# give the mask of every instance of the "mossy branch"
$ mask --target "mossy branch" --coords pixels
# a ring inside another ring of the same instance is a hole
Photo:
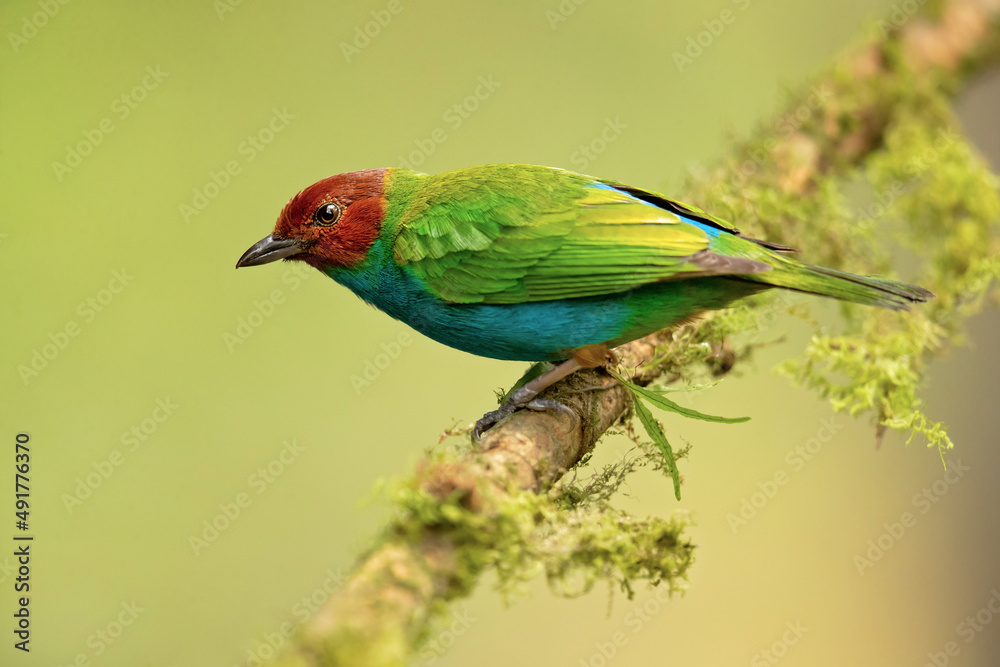
[[[899,238],[925,262],[919,282],[939,294],[928,306],[903,314],[844,308],[845,331],[836,335],[817,334],[801,359],[786,361],[781,370],[831,400],[835,409],[872,414],[880,432],[888,427],[922,435],[939,448],[952,446],[944,427],[925,416],[918,391],[927,361],[961,341],[964,320],[980,308],[1000,274],[997,181],[957,132],[949,100],[969,78],[1000,58],[999,6],[990,0],[952,0],[928,6],[903,26],[880,20],[873,29],[876,37],[851,50],[792,97],[786,111],[733,151],[717,168],[697,178],[685,199],[733,221],[750,234],[809,249],[808,261],[857,272],[886,272],[889,255],[875,243],[875,221],[881,232],[900,218]],[[576,373],[552,389],[552,396],[571,407],[577,418],[548,412],[518,412],[488,433],[479,449],[466,444],[455,451],[430,453],[411,479],[394,485],[388,492],[398,512],[340,590],[305,626],[281,666],[349,665],[353,667],[403,665],[420,655],[449,603],[469,594],[486,568],[495,569],[504,592],[543,570],[556,591],[568,594],[586,591],[599,579],[615,581],[630,595],[633,579],[680,588],[693,557],[684,517],[635,519],[609,506],[609,499],[629,472],[640,465],[658,465],[655,452],[612,465],[582,483],[565,474],[586,459],[600,437],[632,412],[630,391],[596,370]],[[756,331],[776,313],[799,309],[803,301],[778,292],[618,348],[619,360],[636,385],[688,379],[706,371],[719,374],[752,353],[751,341],[729,347],[741,332]],[[868,204],[849,212],[841,192],[867,181],[873,191]]]

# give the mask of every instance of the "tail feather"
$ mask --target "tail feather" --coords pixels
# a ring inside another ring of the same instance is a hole
[[[861,304],[882,307],[894,310],[909,310],[909,303],[926,301],[935,295],[929,291],[917,286],[877,277],[861,276],[819,266],[795,263],[794,269],[790,270],[777,265],[770,272],[740,276],[744,279],[768,284],[806,293],[830,297]]]

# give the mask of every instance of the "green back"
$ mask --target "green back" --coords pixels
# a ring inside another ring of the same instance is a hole
[[[711,235],[702,228],[667,210],[645,204],[613,184],[564,170],[526,165],[486,165],[429,176],[394,169],[389,176],[387,221],[392,218],[390,234],[394,235],[394,257],[442,299],[456,303],[515,303],[607,294],[627,290],[653,282],[697,275],[718,275],[762,270],[746,262],[706,261],[717,256],[708,252]]]

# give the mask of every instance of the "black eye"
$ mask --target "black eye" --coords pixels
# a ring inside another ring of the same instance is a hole
[[[314,224],[317,226],[330,226],[337,222],[341,215],[341,208],[335,203],[328,203],[318,208],[314,215]]]

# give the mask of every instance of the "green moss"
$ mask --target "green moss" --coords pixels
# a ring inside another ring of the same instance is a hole
[[[784,363],[780,370],[827,397],[835,409],[855,414],[873,412],[880,426],[924,435],[928,444],[942,450],[953,446],[944,426],[925,415],[919,392],[928,360],[963,342],[966,319],[980,310],[1000,268],[997,259],[1000,213],[997,180],[958,131],[946,99],[923,92],[896,113],[894,122],[886,131],[884,149],[870,156],[863,173],[874,193],[865,227],[897,230],[895,235],[922,260],[918,281],[936,293],[936,299],[907,314],[870,313],[849,336],[816,336],[802,358]],[[903,225],[887,224],[897,218]]]
[[[909,250],[921,263],[911,280],[936,292],[936,298],[904,314],[847,306],[842,309],[844,331],[831,335],[816,325],[816,334],[800,358],[784,362],[778,370],[818,392],[837,410],[856,415],[871,414],[881,431],[888,428],[926,437],[927,443],[942,450],[954,446],[943,424],[925,415],[919,394],[929,361],[964,343],[965,321],[984,306],[1000,273],[1000,202],[997,179],[959,131],[947,94],[956,88],[964,72],[917,74],[904,69],[899,42],[891,37],[880,46],[880,57],[887,68],[871,78],[858,78],[849,59],[812,86],[828,93],[828,105],[814,113],[795,115],[796,108],[737,148],[736,156],[693,186],[694,202],[735,222],[743,230],[804,249],[804,260],[860,273],[888,274],[890,237]],[[770,312],[776,302],[769,295],[715,315],[696,331],[682,332],[678,344],[670,347],[672,377],[691,379],[703,349],[742,331],[754,331],[754,313]],[[821,181],[792,189],[787,181],[789,144],[800,146],[807,156],[815,146],[828,164]],[[830,145],[831,123],[839,137],[868,128],[882,128],[883,144],[857,165],[848,147]],[[736,345],[736,360],[747,359],[753,347]],[[860,183],[867,197],[859,206],[856,201]],[[802,91],[792,99],[808,99]]]
[[[694,546],[684,534],[691,520],[680,512],[669,518],[634,518],[611,505],[629,475],[644,467],[663,468],[662,455],[629,428],[625,431],[638,445],[618,461],[586,474],[582,468],[589,456],[572,472],[545,492],[533,493],[512,487],[498,488],[492,480],[478,479],[442,498],[425,490],[426,471],[436,465],[449,466],[470,449],[466,433],[429,452],[422,474],[381,485],[377,493],[391,504],[394,517],[376,548],[390,541],[411,548],[428,535],[445,534],[455,547],[445,596],[434,596],[426,623],[419,624],[419,634],[408,642],[388,642],[402,646],[408,645],[416,652],[433,634],[436,627],[448,621],[448,603],[470,594],[484,569],[496,572],[496,587],[507,600],[521,591],[526,582],[543,573],[553,593],[569,597],[587,593],[599,581],[612,581],[631,598],[638,582],[667,586],[671,594],[681,591],[694,558]],[[686,448],[677,455],[686,456]]]
[[[652,517],[638,520],[611,506],[611,501],[629,474],[646,465],[662,465],[662,457],[644,448],[639,455],[632,455],[583,479],[573,478],[556,485],[546,493],[534,493],[512,488],[497,490],[481,479],[476,485],[476,508],[469,507],[470,489],[457,490],[444,501],[420,488],[415,479],[396,482],[388,492],[389,500],[401,514],[388,534],[404,536],[412,544],[426,531],[445,531],[458,549],[459,570],[453,592],[456,597],[469,593],[482,569],[489,568],[497,572],[497,587],[506,597],[518,591],[523,583],[543,572],[554,592],[572,596],[588,591],[597,580],[615,579],[623,590],[631,591],[636,580],[667,584],[673,590],[678,590],[693,559],[693,546],[682,534],[689,522],[683,514],[667,519]]]

